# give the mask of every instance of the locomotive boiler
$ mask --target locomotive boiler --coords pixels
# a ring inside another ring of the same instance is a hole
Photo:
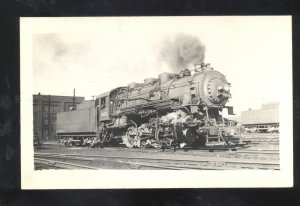
[[[223,74],[215,70],[207,64],[196,65],[192,75],[191,70],[185,69],[178,74],[170,73],[162,73],[156,78],[146,78],[143,83],[132,83],[125,87],[121,87],[113,89],[96,97],[95,101],[87,108],[89,117],[93,117],[92,125],[85,128],[94,128],[90,131],[78,131],[78,129],[62,129],[57,132],[58,137],[69,143],[72,142],[79,142],[80,144],[101,145],[101,146],[122,144],[128,147],[153,147],[157,148],[166,147],[198,147],[218,144],[225,145],[230,145],[234,144],[232,132],[228,128],[221,112],[226,108],[229,114],[233,114],[233,108],[226,105],[231,96],[230,89],[230,85]],[[65,114],[58,114],[58,124],[61,119],[65,118]],[[64,119],[61,124],[68,120]],[[70,112],[75,114],[76,110]]]

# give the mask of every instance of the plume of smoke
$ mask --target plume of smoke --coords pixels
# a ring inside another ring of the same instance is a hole
[[[160,55],[162,60],[166,62],[169,67],[175,72],[177,72],[185,68],[189,68],[195,64],[200,64],[204,62],[205,56],[205,47],[201,42],[198,37],[184,34],[180,34],[176,36],[174,40],[167,39],[164,43],[161,49]]]

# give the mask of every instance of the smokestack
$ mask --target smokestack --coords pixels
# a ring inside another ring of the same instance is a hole
[[[204,62],[205,56],[205,47],[201,42],[198,37],[184,34],[178,34],[173,41],[168,39],[164,43],[161,49],[160,55],[162,60],[166,62],[169,67],[175,72],[179,72],[179,71],[184,69],[187,68],[191,69],[195,64],[201,64]]]

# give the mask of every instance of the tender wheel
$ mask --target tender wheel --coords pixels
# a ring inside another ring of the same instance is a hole
[[[71,139],[69,138],[66,142],[66,146],[71,147],[73,146]]]

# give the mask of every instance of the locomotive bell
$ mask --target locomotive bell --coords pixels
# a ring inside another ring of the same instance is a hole
[[[183,70],[179,73],[179,77],[182,78],[187,76],[191,76],[191,71],[189,69],[185,69]]]
[[[188,69],[187,69],[183,70],[184,77],[185,76],[191,76],[191,71]]]

